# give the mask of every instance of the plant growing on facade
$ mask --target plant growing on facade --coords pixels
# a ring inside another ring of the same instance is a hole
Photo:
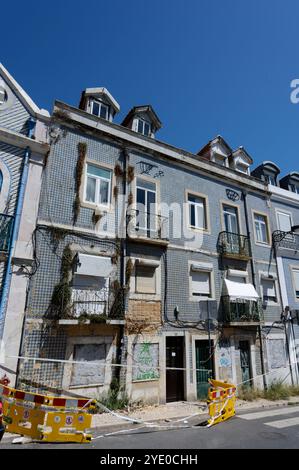
[[[95,211],[94,210],[92,217],[92,221],[94,224],[95,225],[100,221],[103,215],[102,213],[98,213]]]
[[[118,186],[114,186],[113,191],[113,195],[115,199],[116,200],[118,196],[119,192],[119,190]]]
[[[128,196],[128,204],[130,207],[133,203],[133,195],[131,191]]]
[[[78,145],[78,156],[76,168],[75,181],[75,198],[73,210],[74,214],[73,216],[73,220],[74,224],[75,224],[78,218],[80,210],[80,190],[85,161],[87,149],[87,144],[85,143],[79,142]]]
[[[115,176],[118,177],[123,177],[124,175],[124,173],[122,169],[120,164],[118,162],[115,166],[114,171]]]
[[[61,264],[61,280],[54,288],[52,295],[50,306],[51,313],[56,317],[58,316],[59,318],[64,317],[68,315],[72,295],[71,288],[69,284],[69,277],[73,262],[73,254],[68,245],[63,252]]]
[[[130,281],[130,279],[132,274],[133,268],[133,263],[130,257],[128,260],[127,260],[125,273],[126,277],[126,284],[128,288]]]
[[[129,166],[127,170],[127,182],[130,183],[133,181],[135,174],[135,170],[133,166]]]

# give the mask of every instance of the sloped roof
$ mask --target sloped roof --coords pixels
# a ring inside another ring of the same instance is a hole
[[[212,139],[200,149],[197,153],[197,155],[201,156],[202,155],[210,148],[212,144],[217,144],[215,143],[220,142],[227,150],[229,154],[232,153],[232,149],[224,139],[221,135],[217,135],[216,137]]]
[[[10,74],[4,66],[0,62],[0,75],[16,95],[20,101],[28,111],[32,115],[38,117],[50,117],[48,110],[40,109],[18,83]]]
[[[132,118],[137,114],[142,113],[148,113],[151,120],[155,126],[158,131],[162,126],[162,124],[160,120],[151,105],[143,105],[141,106],[136,106],[132,108],[126,116],[121,124],[123,126],[127,126]]]
[[[108,101],[115,111],[117,114],[120,110],[120,106],[119,103],[115,100],[108,90],[104,87],[97,87],[95,88],[88,88],[83,91],[81,95],[81,99],[80,101],[79,108],[83,109],[85,98],[88,96],[95,96],[93,97],[104,95],[105,97]]]

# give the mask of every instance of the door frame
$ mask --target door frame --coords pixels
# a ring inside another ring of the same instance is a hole
[[[160,363],[163,368],[161,371],[161,383],[160,387],[161,395],[163,403],[166,403],[166,362],[166,341],[168,337],[179,336],[185,338],[184,345],[184,354],[183,367],[187,369],[184,372],[184,394],[185,400],[188,400],[188,354],[189,350],[188,346],[188,342],[186,332],[182,331],[176,332],[163,332],[163,347],[161,347],[160,358]]]
[[[192,363],[193,371],[192,375],[193,379],[193,390],[196,397],[197,397],[197,388],[196,365],[196,341],[201,340],[207,341],[209,339],[208,335],[202,335],[194,334],[196,335],[192,335]],[[214,376],[216,380],[218,376],[219,378],[218,367],[219,362],[218,357],[217,338],[216,334],[212,334],[211,333],[210,338],[213,343],[215,350],[214,348],[214,353],[212,357],[212,361]]]
[[[183,368],[187,368],[189,366],[186,366],[187,362],[187,350],[186,343],[187,345],[186,337],[184,332],[180,333],[172,334],[166,334],[164,338],[164,358],[165,368],[167,367],[166,355],[167,339],[168,338],[178,338],[178,337],[182,338],[183,346],[184,350],[183,361]],[[183,370],[183,397],[184,395],[183,401],[187,401],[187,382],[186,378],[187,376],[188,370]],[[164,373],[165,381],[165,401],[167,404],[167,369],[165,369],[165,374]]]
[[[240,334],[232,333],[231,338],[231,344],[234,348],[235,354],[238,355],[238,361],[234,360],[233,363],[234,366],[233,371],[233,377],[235,377],[235,382],[238,383],[238,375],[241,374],[240,360],[240,356],[239,341],[248,341],[250,350],[250,364],[252,375],[252,386],[258,386],[260,378],[261,377],[257,377],[256,360],[256,356],[255,358],[256,352],[255,348],[254,335],[255,333],[250,334],[248,333]],[[238,374],[237,368],[239,368],[239,372]]]
[[[252,389],[254,386],[253,380],[254,374],[253,376],[252,361],[252,357],[251,359],[252,354],[251,345],[249,340],[247,339],[239,339],[238,342],[239,357],[240,363],[241,374],[242,376],[241,357],[241,349],[240,342],[247,343],[248,347],[248,348],[245,349],[248,351],[249,357],[248,365],[249,369],[249,382],[247,382],[247,386],[248,384]],[[241,378],[243,382],[243,377],[241,377]]]
[[[211,355],[211,359],[212,375],[213,378],[217,377],[215,375],[215,350],[216,346],[214,341],[215,340],[211,339],[212,346],[210,347],[214,348],[214,354]],[[207,339],[203,339],[203,338],[199,340],[195,340],[195,368],[197,368],[196,346],[199,342],[203,342],[208,343],[207,346],[209,346],[209,341],[208,337]],[[197,380],[197,371],[195,371],[196,381],[196,391],[198,397]]]

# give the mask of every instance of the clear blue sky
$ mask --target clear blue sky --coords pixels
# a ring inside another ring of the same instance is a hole
[[[16,1],[12,0],[1,5],[1,61],[39,106],[51,111],[55,98],[73,105],[78,104],[81,91],[86,87],[106,86],[120,104],[121,112],[115,120],[119,123],[132,106],[151,103],[164,125],[156,138],[187,150],[195,152],[217,134],[221,134],[232,147],[244,146],[257,164],[266,159],[274,160],[282,169],[282,173],[298,170],[299,104],[295,105],[290,102],[290,81],[299,77],[299,2],[295,0],[161,0],[87,0]]]

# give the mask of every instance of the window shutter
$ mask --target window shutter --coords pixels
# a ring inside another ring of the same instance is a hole
[[[200,294],[209,296],[210,294],[210,273],[208,272],[197,272],[195,271],[191,273],[192,279],[192,294]]]
[[[291,218],[289,214],[278,212],[278,219],[279,229],[282,231],[287,232],[291,231]]]
[[[135,269],[136,273],[136,292],[141,293],[155,294],[156,292],[156,267],[152,266],[136,265]]]
[[[262,285],[263,293],[263,297],[276,297],[275,281],[271,280],[262,279]]]

